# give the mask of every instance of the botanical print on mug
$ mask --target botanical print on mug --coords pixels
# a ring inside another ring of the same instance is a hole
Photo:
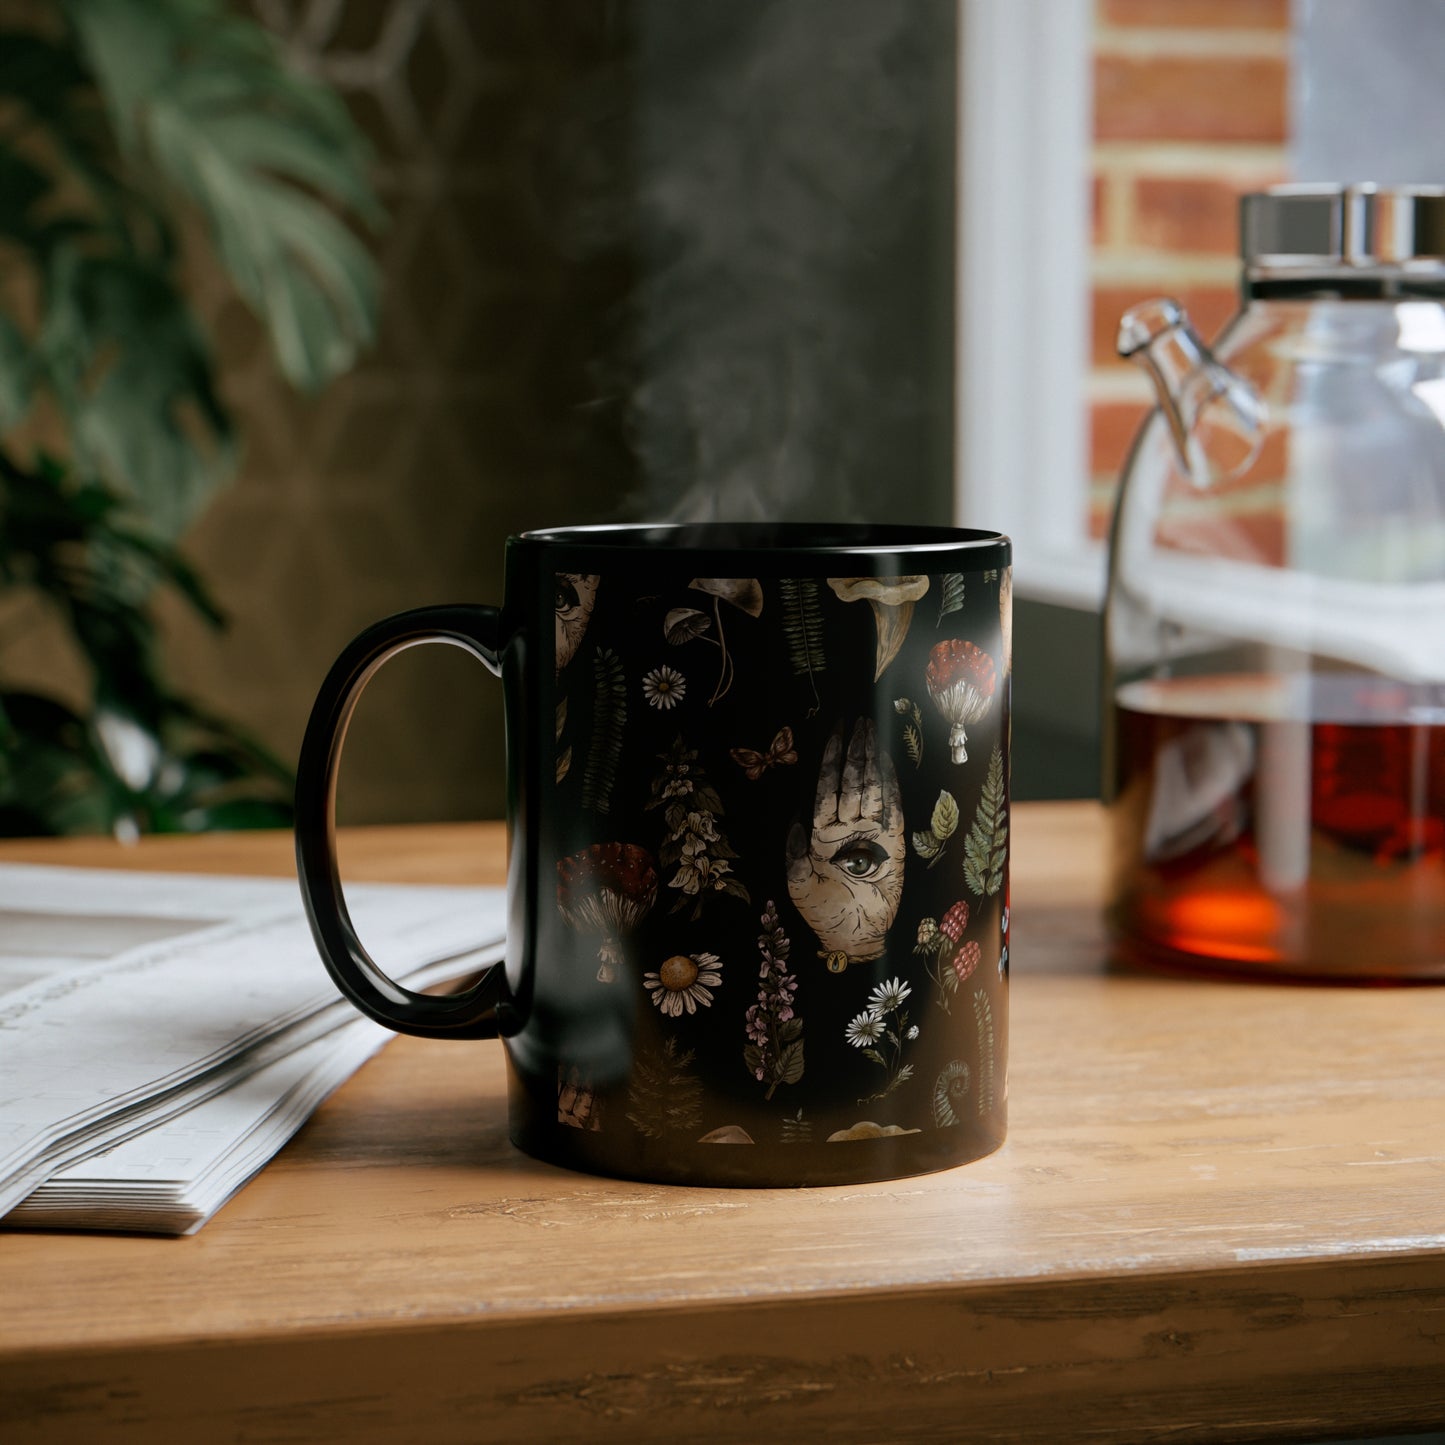
[[[642,567],[637,575],[592,578],[590,612],[579,593],[566,663],[555,669],[559,735],[565,725],[572,763],[555,780],[568,828],[557,861],[559,914],[605,986],[625,979],[632,1039],[629,1076],[598,1091],[582,1126],[635,1135],[639,1148],[727,1144],[779,1149],[872,1148],[873,1142],[950,1128],[1002,1132],[1006,1011],[1008,790],[1006,571],[884,577],[673,577]]]

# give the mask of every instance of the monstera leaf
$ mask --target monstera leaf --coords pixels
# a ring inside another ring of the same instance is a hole
[[[215,393],[208,351],[190,313],[159,266],[140,258],[119,255],[91,257],[72,244],[59,247],[52,261],[52,301],[39,342],[46,374],[60,396],[71,422],[71,441],[78,469],[132,495],[151,530],[168,537],[177,536],[229,474],[236,454],[230,422]]]
[[[287,69],[273,36],[216,0],[58,0],[68,27],[61,38],[22,30],[0,31],[0,97],[22,117],[14,146],[0,142],[0,237],[30,254],[41,305],[41,321],[27,334],[13,317],[0,316],[0,429],[22,423],[42,389],[59,404],[79,470],[134,498],[147,524],[160,535],[176,537],[233,469],[236,450],[229,421],[218,401],[207,342],[189,311],[179,281],[181,213],[197,212],[235,288],[264,324],[281,371],[297,387],[314,391],[348,369],[375,336],[378,286],[374,262],[340,212],[374,224],[381,216],[368,177],[368,154],[342,103],[325,85]]]
[[[199,206],[236,288],[265,321],[282,371],[297,386],[314,390],[350,367],[375,334],[376,272],[369,253],[324,202],[346,208],[371,223],[381,215],[367,176],[367,153],[342,104],[330,90],[284,67],[274,39],[253,24],[230,15],[217,0],[66,0],[65,6],[107,103],[123,151]]]

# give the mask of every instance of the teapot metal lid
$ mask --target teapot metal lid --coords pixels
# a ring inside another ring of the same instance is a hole
[[[1433,276],[1445,271],[1445,188],[1430,186],[1381,187],[1371,184],[1343,185],[1286,185],[1241,197],[1241,253],[1248,281],[1308,274],[1339,277],[1371,272],[1422,272]]]

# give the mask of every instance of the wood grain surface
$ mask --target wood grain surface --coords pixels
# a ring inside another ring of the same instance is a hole
[[[1278,1440],[1425,1429],[1445,1422],[1445,989],[1345,989],[1176,980],[1110,972],[1098,904],[1104,848],[1100,812],[1090,805],[1020,805],[1014,815],[1010,1140],[995,1156],[950,1172],[893,1183],[800,1191],[679,1190],[572,1175],[517,1155],[506,1139],[501,1047],[398,1039],[342,1089],[265,1172],[192,1240],[0,1234],[0,1441],[737,1439],[784,1437],[836,1440]],[[504,841],[498,826],[357,830],[343,851],[349,877],[500,882]],[[0,846],[0,858],[286,873],[290,840],[255,836],[119,846],[91,841]]]

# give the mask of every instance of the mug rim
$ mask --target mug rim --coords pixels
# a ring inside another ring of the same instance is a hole
[[[638,550],[693,554],[760,552],[770,558],[815,558],[835,556],[881,556],[950,553],[988,553],[1002,548],[1011,555],[1011,538],[998,531],[927,524],[836,522],[706,522],[647,522],[592,524],[535,529],[510,537],[508,547],[569,548],[620,556],[635,556]]]

